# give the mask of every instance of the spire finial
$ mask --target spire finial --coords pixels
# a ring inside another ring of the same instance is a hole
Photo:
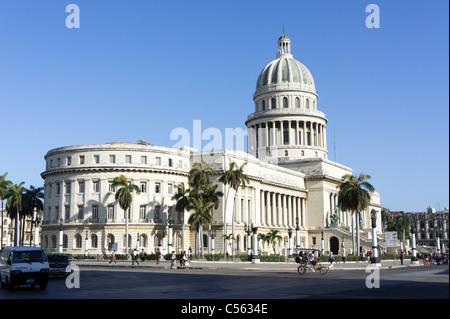
[[[283,36],[285,34],[285,30],[284,23],[283,24]]]

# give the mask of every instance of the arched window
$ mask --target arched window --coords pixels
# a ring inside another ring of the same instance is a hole
[[[309,109],[309,99],[306,99],[306,108]]]
[[[316,102],[317,101],[313,100],[313,109],[316,109]]]
[[[115,238],[114,235],[110,234],[108,234],[107,239],[107,244],[108,250],[112,250],[113,246],[115,242]]]
[[[305,155],[304,151],[301,151],[301,156],[305,156]]]
[[[262,110],[264,111],[266,109],[265,100],[263,100],[262,103]]]
[[[56,237],[56,235],[52,235],[52,239],[51,237],[52,243],[52,247],[50,248],[56,248],[57,244]]]
[[[78,233],[75,237],[76,243],[76,248],[82,248],[82,236],[79,234]]]
[[[97,248],[98,244],[98,239],[97,235],[93,234],[92,236],[91,234],[91,247],[93,248]]]
[[[276,100],[277,99],[273,98],[271,100],[271,108],[274,109],[276,108]]]
[[[67,249],[68,247],[68,237],[67,235],[63,235],[63,248]]]
[[[147,237],[144,233],[143,235],[140,235],[140,240],[139,240],[141,248],[142,247],[147,247]]]
[[[288,101],[287,97],[284,97],[283,100],[283,108],[288,108]]]
[[[296,108],[300,108],[300,99],[297,97],[295,100],[295,106]]]

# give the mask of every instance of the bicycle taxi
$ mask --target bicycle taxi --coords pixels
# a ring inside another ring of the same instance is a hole
[[[297,270],[299,274],[304,274],[308,270],[313,272],[317,271],[322,274],[326,274],[328,272],[328,268],[324,266],[317,262],[319,259],[320,254],[320,250],[316,249],[308,249],[304,248],[300,250],[299,254],[296,258],[296,261],[299,265]]]

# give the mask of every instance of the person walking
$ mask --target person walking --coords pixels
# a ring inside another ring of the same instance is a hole
[[[134,249],[132,257],[132,265],[133,267],[135,262],[136,262],[138,266],[139,264],[138,257],[138,253],[136,249]]]
[[[342,254],[343,263],[345,264],[346,258],[346,254],[344,250]]]
[[[403,265],[404,255],[403,250],[400,254],[401,265]]]
[[[157,249],[156,256],[157,260],[156,264],[160,264],[160,262],[161,254],[159,249]]]
[[[111,256],[111,260],[110,258],[109,264],[110,264],[114,261],[115,264],[117,264],[116,256],[115,255],[115,251],[113,251]]]
[[[187,259],[186,254],[186,253],[187,252],[183,251],[180,256],[180,265],[181,269],[185,269],[185,263]]]
[[[329,260],[330,265],[329,269],[332,270],[333,268],[333,262],[336,262],[336,260],[334,256],[332,251],[330,251]]]
[[[172,251],[171,262],[171,269],[176,269],[176,256],[174,251]]]

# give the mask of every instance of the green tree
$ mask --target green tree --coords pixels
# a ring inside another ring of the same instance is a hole
[[[176,193],[172,196],[172,200],[176,200],[176,203],[175,210],[181,214],[182,214],[183,220],[182,230],[183,232],[183,241],[182,245],[183,251],[184,249],[184,237],[185,239],[184,230],[185,230],[184,215],[185,211],[191,209],[190,194],[190,190],[186,188],[184,182],[183,182],[176,186]]]
[[[226,219],[228,198],[230,189],[232,189],[235,191],[234,196],[235,194],[234,200],[232,222],[232,233],[234,233],[234,229],[235,211],[236,206],[237,192],[240,187],[245,188],[249,182],[249,178],[244,172],[244,168],[247,163],[247,161],[239,167],[235,162],[230,161],[229,170],[225,171],[223,175],[219,178],[219,182],[220,182],[228,187],[226,199],[226,202],[224,216],[224,235],[228,234],[227,233],[227,223]],[[232,239],[232,257],[234,257],[235,241],[236,240]],[[224,248],[225,246],[225,240],[224,242]]]
[[[361,174],[357,177],[351,174],[347,174],[342,177],[342,184],[338,186],[339,191],[338,198],[338,205],[341,210],[350,212],[353,220],[353,215],[355,215],[356,224],[357,248],[357,254],[360,255],[359,220],[359,213],[367,208],[370,203],[370,193],[375,192],[374,188],[367,180],[371,178],[369,175]],[[355,239],[353,234],[352,239],[353,251],[355,251]],[[352,225],[352,233],[354,232],[354,228]]]
[[[390,210],[386,208],[383,207],[381,210],[381,217],[382,227],[383,231],[385,231],[388,225],[388,224],[391,219],[390,214]]]
[[[30,246],[32,246],[33,231],[33,227],[35,224],[35,218],[34,211],[38,212],[43,210],[43,203],[41,199],[44,199],[43,187],[37,187],[37,188],[32,185],[31,185],[29,189],[26,190],[25,194],[25,198],[26,198],[29,205],[30,210],[29,210],[27,215],[32,217],[31,218],[31,225],[30,242]]]
[[[277,241],[281,241],[282,239],[281,235],[279,230],[271,229],[267,235],[268,237],[268,243],[271,244],[275,254],[277,253],[276,250],[276,245]]]
[[[128,258],[129,242],[128,244],[128,228],[129,210],[131,206],[132,200],[132,193],[134,192],[138,194],[141,192],[138,186],[129,182],[127,178],[123,175],[121,175],[115,178],[114,178],[112,183],[112,187],[116,188],[117,187],[121,187],[117,191],[114,198],[118,201],[119,205],[124,211],[125,218],[126,222],[126,254]]]
[[[4,227],[3,223],[4,217],[4,206],[3,202],[6,198],[7,190],[11,184],[11,182],[7,180],[6,179],[6,175],[8,174],[7,172],[1,176],[0,177],[0,190],[1,210],[1,236],[0,250],[1,249],[3,248],[3,239]]]
[[[20,213],[19,213],[22,208],[22,200],[25,189],[23,186],[24,182],[19,183],[21,184],[11,184],[8,188],[6,194],[7,202],[6,207],[10,216],[10,218],[15,220],[14,246],[19,246],[19,236],[20,234],[19,229]]]
[[[406,234],[409,232],[411,224],[411,213],[405,213],[404,211],[400,211],[400,214],[397,220],[398,227],[399,231],[401,231],[403,236],[402,239],[405,240],[406,238]]]

